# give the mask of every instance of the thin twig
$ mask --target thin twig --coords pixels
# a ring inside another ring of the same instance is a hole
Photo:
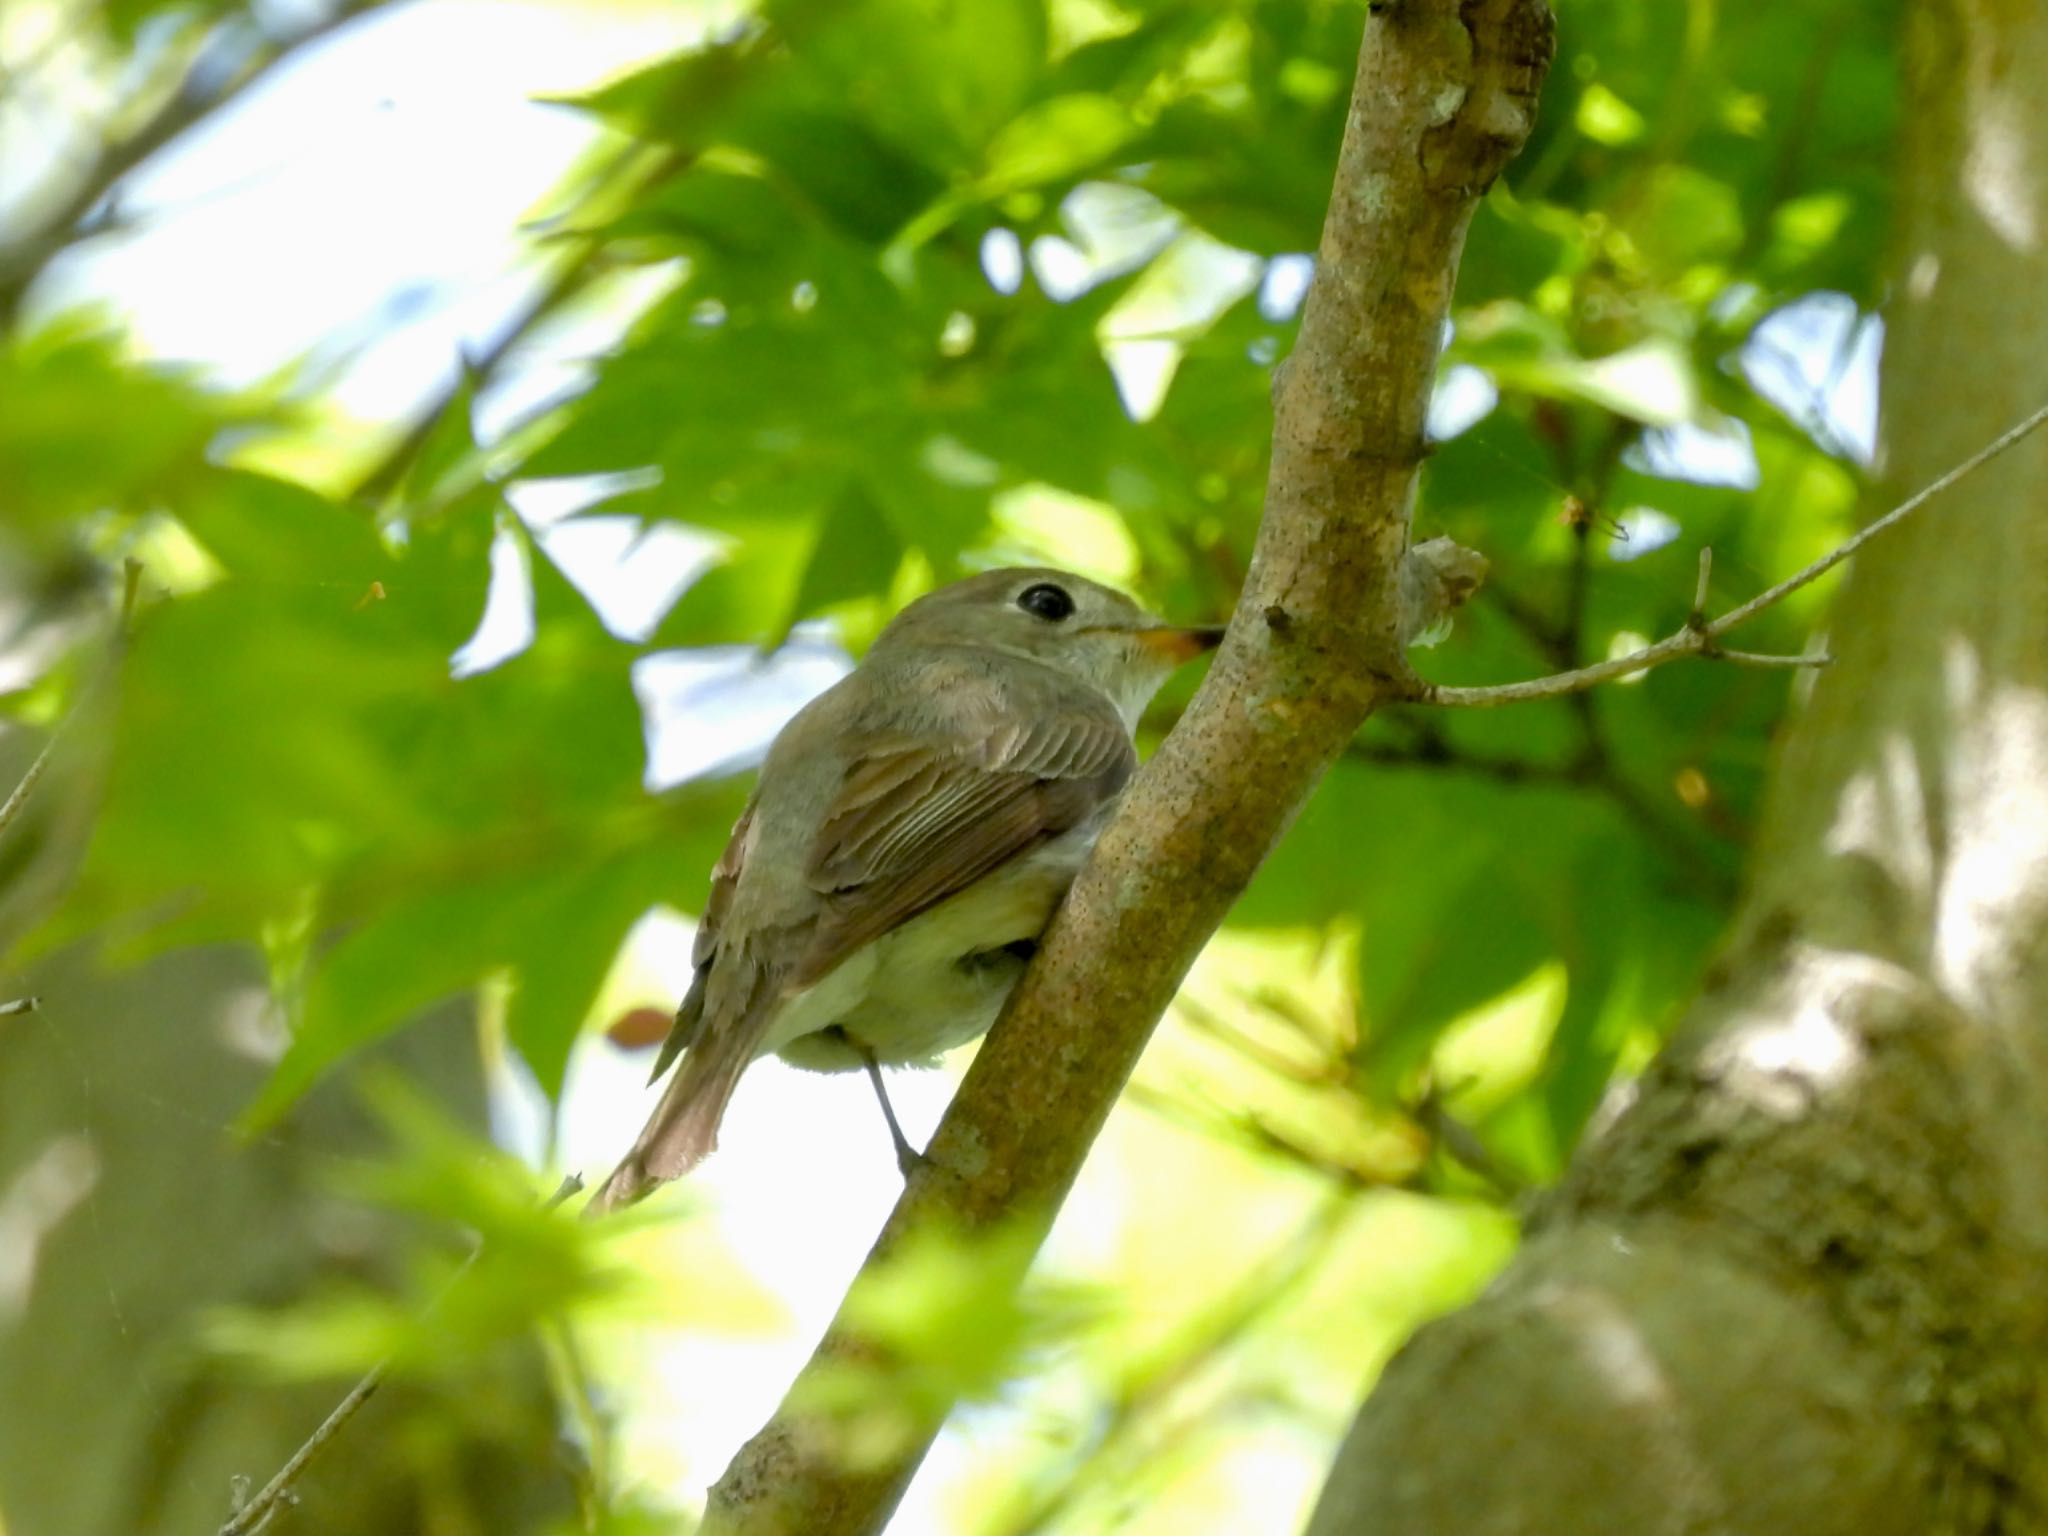
[[[1709,623],[1689,623],[1678,632],[1639,651],[1593,665],[1537,679],[1484,687],[1444,687],[1425,683],[1416,690],[1413,701],[1449,707],[1477,708],[1563,697],[1685,657],[1705,656],[1749,666],[1804,667],[1826,665],[1826,655],[1776,656],[1730,651],[1717,644],[1721,636],[1833,570],[1869,543],[2008,450],[2048,422],[2048,406],[2043,406],[1809,566]]]
[[[221,1529],[221,1536],[252,1536],[263,1529],[281,1506],[297,1503],[291,1488],[317,1453],[338,1434],[382,1385],[390,1369],[390,1361],[384,1361],[371,1368],[255,1498],[240,1507]],[[465,1270],[475,1257],[473,1253],[463,1266]]]
[[[1712,659],[1739,666],[1761,669],[1779,669],[1823,668],[1832,664],[1833,657],[1825,652],[1802,654],[1759,653],[1716,647],[1705,653]]]
[[[46,771],[58,742],[78,708],[75,702],[72,709],[54,728],[18,784],[0,807],[0,836],[19,817]],[[111,650],[105,666],[88,681],[88,688],[109,672],[118,661],[130,632],[138,600],[142,566],[140,561],[131,556],[123,561],[123,588]]]
[[[57,734],[53,732],[16,787],[0,807],[0,834],[4,834],[7,828],[21,813],[46,770],[57,740]]]
[[[1474,752],[1451,744],[1434,724],[1404,720],[1418,735],[1411,745],[1356,741],[1345,751],[1348,759],[1382,767],[1464,771],[1508,785],[1552,785],[1602,795],[1720,899],[1732,894],[1732,878],[1684,828],[1666,819],[1620,769],[1608,742],[1591,692],[1573,698],[1583,737],[1579,749],[1570,755],[1543,759]],[[1491,582],[1484,591],[1533,645],[1566,671],[1577,665],[1577,633],[1553,630],[1537,609]]]
[[[1855,554],[1859,549],[2018,444],[2048,421],[2048,405],[2044,405],[1843,543],[1821,559],[1717,620],[1712,628],[1716,635],[1736,626],[1812,582]]]
[[[238,1505],[220,1530],[219,1536],[257,1536],[282,1506],[297,1502],[291,1490],[314,1458],[350,1422],[387,1379],[393,1363],[388,1358],[375,1364],[347,1393],[328,1416],[254,1497]],[[583,1189],[582,1176],[571,1173],[542,1207],[551,1211]],[[481,1244],[466,1257],[433,1305],[437,1307],[475,1264],[483,1251]]]

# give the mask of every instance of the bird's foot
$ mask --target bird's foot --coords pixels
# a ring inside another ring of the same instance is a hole
[[[929,1159],[911,1145],[901,1128],[887,1094],[878,1061],[872,1050],[850,1036],[840,1026],[833,1026],[833,1031],[859,1055],[883,1113],[893,1145],[899,1170],[907,1184],[915,1172],[928,1164]]]
[[[910,1182],[913,1176],[921,1170],[932,1166],[932,1160],[925,1154],[915,1149],[906,1140],[898,1143],[896,1150],[896,1159],[899,1170],[906,1184]]]

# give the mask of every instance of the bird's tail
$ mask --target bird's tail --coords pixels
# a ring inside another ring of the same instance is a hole
[[[684,1053],[681,1066],[634,1145],[590,1201],[585,1214],[593,1215],[635,1203],[661,1185],[690,1171],[715,1149],[720,1124],[737,1082],[754,1055],[753,1030],[721,1030],[712,1038],[702,1038]]]

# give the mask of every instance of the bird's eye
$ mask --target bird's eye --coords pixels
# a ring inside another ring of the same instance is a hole
[[[1070,594],[1060,586],[1049,583],[1041,583],[1030,587],[1023,591],[1016,600],[1019,607],[1039,618],[1051,622],[1059,622],[1071,616],[1075,610],[1075,603]]]

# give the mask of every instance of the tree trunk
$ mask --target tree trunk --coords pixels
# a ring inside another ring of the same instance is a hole
[[[1506,1276],[1475,1306],[1426,1330],[1394,1361],[1352,1428],[1310,1527],[1311,1536],[1615,1532],[1819,1536],[2034,1530],[2048,1517],[2048,1466],[2038,1365],[2048,1313],[2048,622],[2048,438],[2036,437],[1858,558],[1834,618],[1835,664],[1787,735],[1742,912],[1675,1043],[1586,1146]],[[2006,0],[1947,0],[1910,8],[1896,279],[1884,373],[1885,497],[1912,490],[2048,397],[2048,110],[2048,8]]]

